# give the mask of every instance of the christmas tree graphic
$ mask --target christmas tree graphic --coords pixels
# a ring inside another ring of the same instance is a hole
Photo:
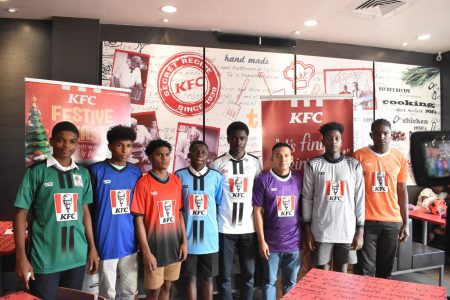
[[[47,131],[43,126],[41,119],[41,114],[37,105],[37,98],[33,96],[33,102],[31,106],[29,114],[28,113],[27,123],[25,127],[25,145],[26,143],[25,151],[27,166],[35,161],[44,159],[51,154],[49,144],[49,140],[46,133]]]

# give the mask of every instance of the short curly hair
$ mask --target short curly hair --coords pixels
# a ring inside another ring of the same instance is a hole
[[[388,120],[382,118],[375,120],[371,125],[371,129],[372,133],[375,129],[375,128],[381,125],[383,125],[390,128],[388,129],[391,129],[391,124]]]
[[[227,134],[228,138],[235,130],[244,130],[246,133],[248,137],[249,134],[249,130],[248,126],[244,123],[240,121],[234,121],[236,122],[232,122],[227,128]]]
[[[319,128],[320,133],[324,136],[330,131],[335,130],[339,131],[341,135],[344,131],[344,126],[341,124],[337,122],[330,122],[323,125]]]
[[[170,143],[164,140],[160,139],[155,139],[157,140],[152,140],[147,146],[145,150],[145,153],[148,157],[152,155],[152,154],[157,148],[166,147],[168,148],[170,152],[172,151],[172,147]]]
[[[116,125],[108,130],[107,135],[107,137],[108,143],[112,143],[119,140],[131,140],[133,143],[136,139],[136,134],[135,130],[130,127],[121,125]]]

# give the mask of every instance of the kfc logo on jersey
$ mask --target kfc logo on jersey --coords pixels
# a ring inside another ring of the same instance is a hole
[[[190,215],[193,216],[205,216],[207,215],[208,203],[208,196],[204,194],[190,194],[188,195],[189,203],[189,207]]]
[[[73,174],[73,178],[74,186],[80,187],[84,187],[83,186],[82,176],[78,174]]]
[[[54,195],[54,201],[55,205],[56,219],[58,222],[73,221],[78,219],[77,210],[77,205],[78,193],[58,193]]]
[[[332,180],[327,180],[326,183],[326,194],[328,201],[338,201],[342,202],[344,201],[345,187],[345,181],[343,180],[338,181]]]
[[[120,214],[129,214],[130,212],[130,197],[131,191],[129,190],[111,190],[110,193],[110,197],[112,213],[113,215]]]
[[[388,192],[388,173],[380,171],[376,171],[378,172],[372,172],[372,191],[375,192]]]
[[[158,208],[160,224],[164,224],[173,223],[175,222],[175,201],[173,200],[163,200],[158,202]]]
[[[277,196],[277,207],[278,217],[293,217],[295,212],[295,198],[292,194],[291,196]]]
[[[248,190],[248,179],[246,178],[236,177],[238,178],[231,178],[229,179],[230,189],[230,197],[233,198],[245,198]]]

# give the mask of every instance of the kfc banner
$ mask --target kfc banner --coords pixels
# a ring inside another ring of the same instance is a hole
[[[55,124],[62,121],[69,121],[75,124],[80,131],[79,146],[73,158],[78,162],[86,164],[105,159],[109,154],[107,146],[106,133],[110,127],[119,124],[130,125],[130,90],[115,88],[107,88],[99,86],[26,78],[25,83],[25,160],[27,166],[36,161],[45,159],[52,153],[49,141],[52,129]]]
[[[261,97],[263,152],[263,169],[268,170],[271,166],[271,150],[273,145],[278,142],[285,142],[292,146],[294,159],[292,169],[303,172],[304,165],[309,159],[323,154],[322,137],[318,129],[324,124],[330,122],[338,122],[344,125],[344,132],[342,136],[342,146],[341,151],[345,154],[350,156],[353,151],[353,103],[352,99],[344,95],[314,96],[294,96],[265,97]]]

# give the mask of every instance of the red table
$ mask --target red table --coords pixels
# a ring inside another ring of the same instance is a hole
[[[409,210],[409,217],[419,220],[423,221],[422,232],[422,244],[427,245],[427,228],[428,222],[439,225],[444,225],[444,227],[446,223],[446,219],[442,218],[441,216],[428,213],[424,212],[426,211],[424,207],[420,206],[416,206],[416,210]]]
[[[333,300],[339,299],[372,300],[380,300],[421,299],[425,300],[432,299],[446,299],[447,293],[445,287],[420,284],[370,277],[356,275],[315,269],[312,269],[281,299],[286,300],[310,299]]]
[[[36,297],[25,292],[21,291],[20,292],[16,292],[11,294],[5,295],[7,296],[0,297],[0,299],[15,300],[41,300],[41,298]]]

